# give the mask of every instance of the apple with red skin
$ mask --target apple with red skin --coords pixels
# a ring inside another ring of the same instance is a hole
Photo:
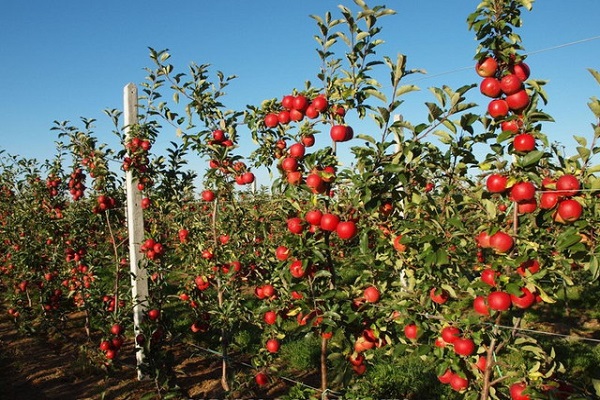
[[[366,302],[372,303],[376,303],[379,301],[380,297],[380,292],[377,288],[373,286],[369,286],[364,290],[363,295]]]
[[[404,328],[404,333],[406,337],[407,338],[411,340],[416,340],[418,336],[418,328],[416,324],[412,323],[407,325]]]
[[[453,344],[455,353],[459,355],[467,357],[473,354],[476,348],[475,344],[472,339],[466,338],[460,338],[456,339]]]
[[[358,353],[353,353],[349,358],[349,360],[350,364],[354,366],[358,366],[363,364],[365,359],[363,355]]]
[[[267,350],[271,353],[276,353],[278,352],[280,348],[280,344],[278,340],[273,338],[268,340],[267,341],[265,346]]]
[[[335,142],[343,142],[351,140],[353,137],[353,130],[350,126],[344,125],[333,125],[330,130],[330,135],[331,139]]]
[[[517,92],[522,89],[523,83],[521,79],[517,75],[513,74],[507,74],[501,78],[500,83],[500,88],[502,92],[508,96],[513,94]]]
[[[473,302],[473,307],[475,311],[476,312],[481,315],[485,316],[489,316],[489,308],[487,304],[486,298],[482,296],[476,296]]]
[[[487,359],[485,356],[481,355],[478,359],[475,365],[479,370],[483,372],[486,369],[487,365]]]
[[[291,171],[286,173],[286,178],[287,182],[291,185],[298,185],[303,182],[302,181],[302,173],[299,171]]]
[[[311,104],[306,108],[305,112],[305,116],[311,119],[314,119],[318,117],[319,115],[319,111]]]
[[[305,216],[305,220],[311,225],[319,226],[320,225],[323,214],[320,210],[316,209],[306,212]]]
[[[452,344],[453,343],[458,339],[460,334],[461,334],[461,330],[457,327],[453,326],[445,326],[441,331],[441,336],[444,341],[444,342]]]
[[[343,221],[339,222],[336,228],[336,232],[339,238],[343,240],[350,240],[355,236],[357,232],[357,228],[355,222],[351,221]]]
[[[329,106],[328,100],[325,96],[325,95],[320,94],[322,95],[318,95],[312,100],[311,104],[317,111],[321,113],[325,111],[326,111]]]
[[[211,190],[204,190],[203,192],[202,190],[201,197],[202,199],[207,202],[212,202],[215,198],[215,193]]]
[[[282,98],[281,103],[282,107],[288,110],[292,109],[294,105],[294,96],[290,95],[286,95]]]
[[[335,231],[340,221],[338,216],[330,213],[326,213],[322,216],[320,225],[321,229],[327,231],[331,231],[331,232]]]
[[[375,346],[375,342],[369,340],[363,336],[361,336],[356,339],[354,346],[354,349],[356,353],[361,353],[368,350],[373,349]]]
[[[486,181],[486,187],[490,193],[502,193],[506,191],[508,179],[507,177],[500,174],[493,174],[489,175]]]
[[[305,270],[304,270],[302,261],[298,260],[294,260],[289,266],[289,268],[291,275],[295,278],[302,278],[305,274]]]
[[[526,309],[530,307],[534,304],[536,299],[534,294],[526,287],[522,287],[521,290],[522,293],[521,296],[518,296],[511,294],[511,300],[512,304],[518,308],[522,309]]]
[[[485,268],[481,273],[481,281],[487,284],[492,287],[496,287],[497,283],[496,282],[496,277],[500,275],[498,272],[490,268]]]
[[[119,324],[113,324],[110,329],[110,331],[112,334],[117,336],[122,334],[124,331],[123,327]]]
[[[298,168],[299,164],[297,159],[293,157],[287,157],[282,160],[281,165],[283,171],[289,172],[293,172],[298,170]]]
[[[504,131],[508,131],[516,134],[520,131],[523,124],[522,120],[518,119],[510,119],[512,120],[507,120],[502,122],[501,125],[501,130]]]
[[[581,204],[577,200],[573,199],[567,199],[559,201],[556,213],[560,218],[558,221],[565,223],[568,223],[576,221],[580,218],[583,212],[583,208]]]
[[[268,377],[264,372],[263,374],[262,372],[255,375],[255,381],[259,386],[263,386],[267,384],[268,384]]]
[[[101,351],[107,351],[111,349],[112,349],[112,344],[111,342],[107,340],[102,340],[99,346],[99,347]]]
[[[310,188],[311,188],[314,193],[324,193],[327,187],[325,183],[319,174],[315,173],[310,173],[306,178],[306,185]]]
[[[490,77],[495,75],[498,67],[498,62],[492,57],[486,57],[476,64],[475,69],[478,75],[482,77]]]
[[[225,141],[226,140],[226,136],[224,131],[219,129],[212,132],[212,134],[213,140],[218,143],[221,143]]]
[[[541,194],[540,199],[540,208],[543,209],[548,210],[553,209],[557,205],[559,200],[559,196],[557,192],[550,191],[546,191]]]
[[[526,201],[519,202],[517,205],[517,210],[518,214],[522,215],[523,214],[534,213],[537,208],[537,202],[535,198],[530,200]]]
[[[511,297],[508,293],[501,291],[495,291],[488,294],[487,301],[489,308],[493,310],[500,311],[506,311],[511,307],[512,303]]]
[[[515,75],[523,82],[524,82],[529,78],[530,74],[530,70],[529,66],[525,63],[524,62],[520,62],[515,64],[511,67],[511,72]]]
[[[429,295],[431,299],[434,303],[441,304],[439,305],[446,303],[449,297],[449,295],[447,291],[443,289],[438,292],[437,287],[436,289],[435,287],[430,289]]]
[[[277,313],[271,310],[269,310],[263,315],[263,319],[266,324],[271,325],[275,324],[275,323],[277,319]]]
[[[292,104],[292,108],[303,112],[305,111],[309,104],[309,102],[307,98],[303,95],[298,95],[293,97]]]
[[[517,134],[513,139],[513,147],[516,152],[523,153],[527,153],[534,150],[536,146],[535,140],[534,136],[528,133]]]
[[[509,109],[515,112],[518,112],[524,109],[529,105],[530,99],[528,93],[523,89],[505,97],[506,103]]]
[[[300,143],[294,143],[294,144],[290,146],[289,151],[290,156],[299,160],[303,158],[305,154],[305,148],[304,144]]]
[[[499,253],[506,253],[511,250],[514,245],[514,241],[512,237],[506,233],[501,231],[499,231],[492,235],[491,234],[489,241],[491,249],[492,248]]]
[[[291,120],[290,112],[286,110],[282,110],[284,111],[279,112],[277,116],[278,118],[279,123],[283,125],[288,124]]]
[[[469,383],[468,379],[464,378],[457,374],[454,374],[452,378],[451,377],[450,386],[451,386],[453,390],[460,392],[467,389],[469,385]]]
[[[490,239],[491,237],[486,231],[482,231],[477,235],[475,239],[479,248],[489,248],[491,247],[490,243]]]
[[[496,98],[500,96],[502,92],[501,87],[500,81],[493,77],[486,77],[481,81],[480,86],[480,92],[487,97]]]
[[[580,184],[578,179],[574,176],[570,174],[565,174],[557,179],[556,184],[556,190],[560,196],[568,197],[576,195],[580,189]]]
[[[509,106],[506,100],[502,99],[497,99],[491,101],[488,105],[488,112],[492,118],[496,119],[503,118],[507,116],[509,111]]]
[[[147,314],[149,319],[152,321],[155,321],[159,319],[160,317],[160,310],[156,309],[150,309]]]
[[[452,378],[455,374],[454,373],[451,369],[447,369],[443,374],[437,377],[440,382],[444,384],[448,384],[451,382]]]
[[[287,226],[289,231],[295,234],[302,234],[304,228],[302,219],[298,217],[292,217],[287,220]]]
[[[265,116],[264,121],[265,125],[267,128],[271,128],[276,127],[279,123],[279,119],[278,115],[273,113],[270,113]]]
[[[526,275],[526,271],[528,271],[532,274],[538,273],[540,269],[540,265],[538,261],[534,259],[531,259],[526,261],[522,263],[517,267],[516,271],[519,275],[524,276]]]
[[[511,187],[510,193],[510,197],[512,201],[519,202],[531,201],[535,197],[536,189],[533,183],[528,181],[523,181],[515,184]]]
[[[528,395],[524,395],[522,392],[526,390],[527,386],[524,382],[518,382],[520,383],[515,383],[510,386],[509,388],[509,392],[512,400],[530,400],[530,396]]]
[[[301,140],[302,144],[304,144],[305,147],[310,147],[314,145],[315,141],[314,135],[310,134],[303,136]]]
[[[262,286],[262,291],[265,298],[270,298],[274,296],[275,294],[275,288],[270,284],[266,284]]]

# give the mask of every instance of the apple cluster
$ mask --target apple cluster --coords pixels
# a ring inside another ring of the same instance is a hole
[[[304,220],[299,217],[294,217],[288,218],[287,223],[288,230],[292,233],[300,235],[305,231],[306,226],[305,222],[308,223],[308,232],[313,234],[318,232],[319,229],[326,232],[335,232],[340,239],[345,240],[351,240],[357,233],[357,229],[356,222],[353,220],[341,221],[339,216],[328,212],[324,213],[316,208],[305,213]]]
[[[110,196],[104,195],[99,195],[97,198],[97,203],[94,207],[92,211],[93,213],[97,214],[104,211],[108,210],[113,209],[116,207],[116,202],[115,198]]]
[[[247,185],[253,183],[255,179],[255,176],[242,161],[232,162],[229,158],[219,161],[213,158],[209,162],[209,167],[212,169],[219,169],[222,173],[226,175],[233,172],[235,181],[238,185]],[[228,137],[224,130],[220,129],[217,129],[212,132],[211,137],[208,141],[208,146],[220,146],[226,148],[230,148],[234,146],[234,143],[232,139]]]
[[[105,355],[106,359],[112,360],[116,358],[124,342],[123,336],[124,330],[123,326],[119,324],[113,324],[110,329],[110,333],[113,335],[111,339],[102,340],[100,343],[99,348]]]
[[[527,64],[521,61],[517,62],[512,62],[507,65],[501,64],[493,57],[487,57],[477,64],[475,68],[478,75],[483,78],[479,86],[481,93],[486,96],[492,98],[487,107],[488,114],[497,121],[501,123],[501,130],[513,132],[513,150],[518,153],[526,153],[534,150],[536,145],[534,135],[523,131],[522,113],[530,103],[530,98],[524,86],[524,82],[529,78],[530,70]]]
[[[311,119],[315,119],[329,108],[329,103],[326,97],[322,94],[318,95],[311,100],[301,94],[296,95],[285,95],[281,101],[281,109],[277,112],[269,112],[264,118],[264,123],[267,128],[274,128],[280,125],[285,125],[291,122],[299,122],[303,120],[305,116]]]
[[[164,254],[165,250],[164,246],[160,243],[156,242],[153,238],[146,239],[140,247],[141,251],[145,253],[146,257],[151,260],[155,260],[159,258]]]
[[[52,197],[56,197],[58,195],[59,191],[58,192],[61,182],[62,184],[62,179],[54,174],[51,174],[47,177],[46,182],[46,187],[47,187],[49,191],[49,195]]]
[[[151,142],[147,138],[131,137],[126,144],[126,148],[129,154],[124,159],[122,167],[124,171],[135,170],[141,175],[147,172],[149,162],[148,153],[152,146]]]
[[[68,183],[69,191],[71,195],[73,200],[76,201],[82,198],[84,194],[85,186],[84,181],[85,183],[86,176],[80,168],[78,168],[71,173],[69,179]]]

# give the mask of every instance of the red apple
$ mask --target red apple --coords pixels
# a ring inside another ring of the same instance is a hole
[[[530,400],[530,396],[522,394],[525,389],[526,391],[527,385],[523,382],[519,382],[521,383],[515,383],[511,385],[509,389],[510,395],[512,400]]]
[[[502,193],[506,190],[507,186],[508,178],[502,175],[498,174],[492,174],[488,176],[486,182],[486,186],[489,192],[494,193]]]
[[[407,338],[411,340],[416,340],[418,336],[418,328],[416,324],[412,323],[407,325],[404,328],[404,333],[406,337]]]
[[[518,308],[525,309],[529,308],[534,304],[535,300],[535,296],[527,287],[521,287],[522,296],[516,296],[511,294],[511,298],[512,304]]]
[[[474,353],[476,348],[475,344],[472,339],[466,338],[457,338],[453,344],[455,353],[462,356],[469,356]]]
[[[492,287],[496,287],[496,277],[500,275],[499,273],[494,270],[490,268],[485,268],[481,273],[481,281],[487,284]]]
[[[511,95],[517,92],[522,89],[523,84],[520,78],[514,74],[507,74],[501,78],[500,83],[500,87],[502,92],[507,95]]]
[[[457,327],[453,326],[445,326],[441,331],[441,336],[443,340],[447,343],[453,343],[458,339],[460,334],[461,334],[461,330]]]
[[[522,153],[526,153],[534,150],[536,146],[534,136],[528,133],[517,134],[513,139],[513,147],[516,152]]]
[[[557,212],[558,216],[560,216],[561,220],[565,222],[573,222],[579,219],[583,212],[583,208],[581,204],[577,200],[571,199],[565,199],[567,200],[562,200],[558,203]]]
[[[580,184],[578,179],[574,175],[566,174],[558,178],[556,182],[556,189],[559,195],[567,197],[574,196],[579,192],[580,188]]]
[[[510,294],[502,291],[494,291],[489,294],[487,299],[489,307],[493,310],[500,311],[505,311],[510,308],[512,303]]]
[[[467,389],[469,385],[469,381],[465,378],[464,378],[457,374],[454,374],[450,382],[450,387],[451,385],[452,389],[459,392]]]
[[[514,241],[512,237],[506,233],[501,231],[499,231],[494,234],[490,236],[490,245],[496,252],[501,253],[506,253],[511,250],[514,244]]]
[[[502,99],[497,99],[491,101],[488,105],[488,112],[492,118],[502,118],[507,116],[509,111],[509,106],[506,100]]]
[[[493,77],[486,77],[481,81],[480,86],[480,92],[486,96],[493,98],[496,98],[500,96],[502,92],[500,82],[499,80]]]
[[[372,303],[376,303],[378,302],[380,298],[380,294],[379,290],[375,287],[374,286],[370,286],[365,289],[363,294],[366,302]]]
[[[489,316],[489,309],[487,303],[486,298],[482,296],[476,296],[473,303],[473,307],[476,312],[481,315],[488,316]]]
[[[430,289],[429,295],[431,299],[434,303],[441,304],[442,304],[446,303],[449,297],[449,295],[447,291],[443,289],[442,289],[438,291],[435,287]]]
[[[278,115],[273,113],[270,113],[265,116],[264,121],[265,125],[267,128],[271,128],[275,127],[279,124],[279,120]]]
[[[526,91],[527,90],[522,89],[513,94],[506,96],[506,104],[508,105],[509,109],[513,111],[518,112],[524,109],[528,106],[530,101],[529,96]]]
[[[279,351],[280,345],[279,341],[276,339],[269,339],[266,343],[266,349],[271,353],[276,353]]]
[[[339,237],[343,240],[348,240],[352,238],[356,235],[357,231],[357,229],[356,224],[352,221],[341,221],[343,222],[339,222],[336,228],[336,232]]]
[[[497,61],[492,57],[487,57],[482,60],[476,64],[475,68],[478,75],[482,77],[490,77],[496,74],[498,65]]]
[[[513,185],[510,191],[510,196],[512,201],[519,202],[523,202],[533,200],[535,195],[536,189],[533,183],[528,181],[522,181],[524,182],[519,182]]]

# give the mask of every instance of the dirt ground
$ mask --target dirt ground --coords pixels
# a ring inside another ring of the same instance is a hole
[[[28,336],[19,333],[12,322],[3,316],[0,320],[0,400],[44,400],[49,399],[74,400],[97,399],[118,400],[153,399],[158,397],[153,381],[138,381],[135,366],[134,350],[131,343],[120,351],[123,356],[118,362],[123,367],[107,379],[103,372],[90,368],[89,363],[83,362],[78,356],[77,344],[69,346],[69,338],[58,340],[45,340],[38,335]],[[191,357],[179,351],[181,359],[177,360],[177,382],[182,391],[182,395],[176,398],[189,399],[215,399],[226,398],[220,384],[220,360],[211,355]],[[275,383],[262,392],[251,391],[241,398],[253,398],[274,399],[287,392],[285,382]],[[77,335],[81,337],[71,343],[81,343],[82,332],[67,332],[67,335]]]

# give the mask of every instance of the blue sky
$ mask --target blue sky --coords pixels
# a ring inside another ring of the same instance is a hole
[[[79,122],[79,117],[97,118],[95,133],[101,140],[116,146],[109,119],[101,112],[107,108],[122,108],[122,87],[129,82],[143,82],[145,75],[144,67],[151,66],[147,48],[169,49],[176,69],[185,70],[190,62],[212,64],[212,69],[239,76],[228,89],[226,106],[237,109],[288,93],[294,88],[301,88],[306,80],[315,80],[318,64],[315,40],[316,26],[309,14],[323,15],[328,10],[338,17],[337,4],[353,5],[350,1],[312,0],[291,2],[270,0],[175,1],[169,2],[129,0],[85,1],[63,0],[54,2],[30,0],[4,2],[0,10],[0,147],[9,153],[41,159],[53,158],[56,133],[50,130],[54,120]],[[548,80],[549,105],[543,108],[558,120],[544,129],[551,139],[572,145],[571,135],[591,136],[590,124],[594,118],[585,105],[590,96],[600,96],[600,89],[585,68],[600,69],[600,40],[591,40],[571,46],[555,47],[600,35],[597,17],[600,13],[600,0],[537,0],[532,11],[524,14],[524,27],[517,32],[522,36],[533,78]],[[425,120],[423,102],[432,99],[427,88],[446,84],[455,87],[480,81],[472,69],[476,43],[464,20],[478,5],[479,0],[430,0],[425,2],[409,1],[390,1],[387,6],[397,11],[397,15],[382,19],[384,46],[380,55],[394,56],[399,52],[407,55],[409,67],[426,69],[428,75],[406,79],[423,90],[406,98],[401,113],[414,124]],[[474,89],[468,99],[484,106],[488,101]],[[163,134],[164,140],[175,140],[174,131],[166,129]],[[244,151],[251,149],[250,141],[243,141]]]

